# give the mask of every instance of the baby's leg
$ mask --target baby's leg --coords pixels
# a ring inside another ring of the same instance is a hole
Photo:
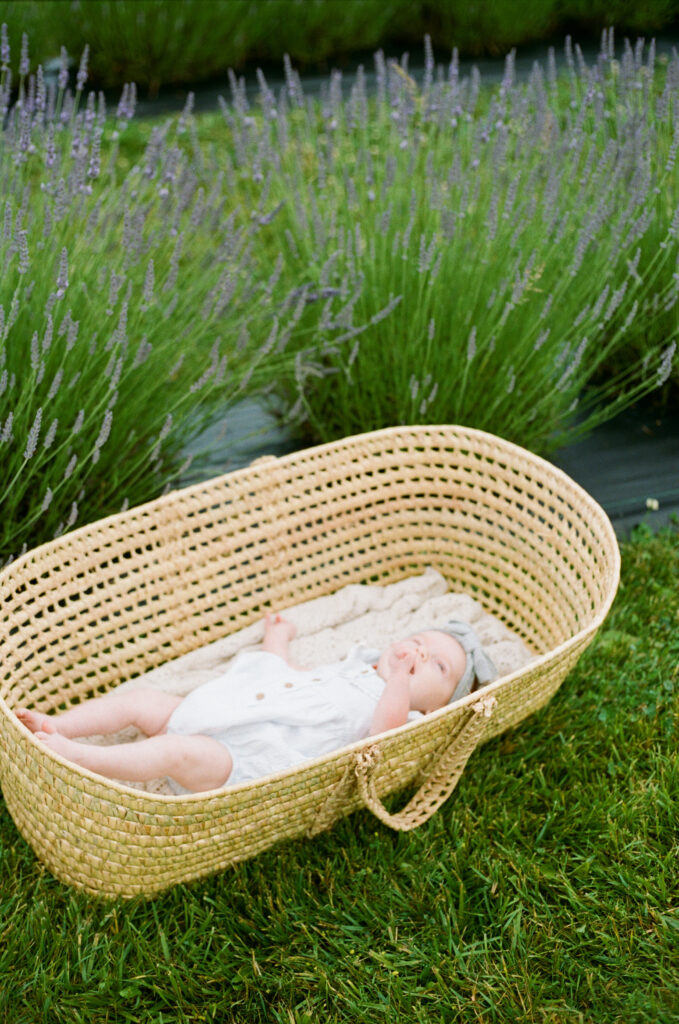
[[[278,655],[292,668],[302,668],[291,662],[289,655],[289,644],[296,634],[296,627],[292,623],[285,619],[279,614],[266,614],[265,621],[263,647],[264,651]]]
[[[148,736],[154,736],[164,729],[172,713],[183,698],[150,688],[139,687],[112,691],[102,696],[88,700],[62,713],[48,715],[24,709],[17,710],[16,714],[20,721],[33,732],[58,733],[66,738],[116,732],[132,724]]]
[[[289,650],[289,643],[294,637],[296,633],[296,627],[282,616],[278,614],[267,613],[265,618],[263,650],[272,653],[276,654],[284,660],[288,662]]]
[[[50,748],[75,764],[107,777],[131,781],[145,782],[168,775],[187,790],[197,792],[222,787],[232,771],[232,758],[227,748],[211,737],[200,735],[157,735],[138,742],[102,746],[79,743],[60,734],[38,731],[35,736]]]

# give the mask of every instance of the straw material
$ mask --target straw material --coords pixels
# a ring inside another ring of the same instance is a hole
[[[0,785],[17,827],[57,878],[91,892],[111,896],[148,895],[255,855],[278,840],[315,833],[364,805],[393,828],[411,828],[425,820],[449,796],[475,746],[519,722],[548,701],[596,633],[614,598],[619,578],[619,554],[613,530],[603,510],[564,473],[521,448],[478,430],[446,426],[389,428],[259,463],[90,525],[28,552],[1,572]],[[13,708],[63,709],[251,624],[270,607],[278,610],[331,592],[348,583],[388,583],[422,572],[429,565],[443,573],[453,590],[468,592],[540,655],[535,661],[454,705],[377,738],[373,737],[279,775],[218,792],[175,798],[119,785],[69,763],[39,743],[13,714]],[[402,813],[389,815],[380,801],[390,791],[412,785],[421,787]]]

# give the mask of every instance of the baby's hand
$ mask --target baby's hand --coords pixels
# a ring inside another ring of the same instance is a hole
[[[388,678],[397,678],[403,680],[410,677],[415,666],[416,658],[414,652],[403,648],[397,647],[389,651],[387,662],[387,666],[389,675]]]

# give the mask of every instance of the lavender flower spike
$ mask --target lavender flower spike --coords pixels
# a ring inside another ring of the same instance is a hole
[[[52,421],[43,442],[43,446],[45,450],[50,448],[55,438],[58,425],[58,418],[55,417]]]
[[[676,351],[676,341],[673,341],[663,353],[657,373],[657,386],[659,387],[666,383],[671,373],[673,359]]]
[[[19,73],[21,77],[26,77],[29,73],[30,69],[29,52],[29,42],[27,34],[22,33],[21,54],[19,68]]]
[[[42,419],[42,408],[39,407],[29,434],[23,456],[25,461],[30,460],[35,452],[40,431]]]
[[[63,479],[67,480],[72,474],[78,459],[77,455],[73,454],[71,457],[67,465],[65,470]]]
[[[29,253],[27,241],[27,231],[23,229],[18,232],[19,252],[19,258],[18,273],[23,274],[29,270]]]
[[[123,86],[121,97],[117,108],[116,117],[120,120],[127,115],[129,90],[129,86],[126,82]]]
[[[145,308],[153,302],[153,295],[155,279],[154,262],[151,257],[148,264],[143,289],[143,302]]]
[[[58,77],[58,88],[63,91],[67,88],[69,80],[69,61],[68,54],[65,48],[62,45],[60,56],[60,69]]]
[[[474,325],[471,330],[467,344],[467,362],[471,362],[473,360],[476,353],[476,326]]]
[[[0,444],[6,443],[12,440],[13,436],[13,424],[14,414],[12,410],[10,411],[4,425],[0,439]]]
[[[112,421],[112,411],[110,407],[106,412],[91,456],[93,464],[99,460],[100,454],[100,450],[108,439],[110,433]]]
[[[5,71],[9,71],[10,49],[8,35],[7,25],[3,22],[0,32],[0,58],[1,66],[0,70]]]
[[[56,296],[58,298],[62,298],[69,284],[68,271],[68,254],[67,249],[63,247],[60,254],[59,269]]]
[[[73,500],[71,507],[65,529],[68,530],[74,525],[77,519],[78,515],[78,507],[77,503]]]
[[[89,45],[86,44],[83,51],[76,80],[76,90],[81,93],[87,79],[87,69],[89,54]]]

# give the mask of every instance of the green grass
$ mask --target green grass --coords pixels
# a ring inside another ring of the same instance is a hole
[[[211,879],[176,888],[152,902],[104,903],[61,886],[37,863],[3,807],[0,817],[0,1021],[12,1024],[267,1022],[310,1024],[345,1021],[630,1024],[670,1024],[679,1020],[679,864],[676,823],[679,765],[676,750],[676,685],[679,672],[679,637],[676,590],[679,573],[679,530],[676,526],[656,536],[643,529],[624,545],[622,583],[612,612],[597,639],[547,708],[474,754],[456,793],[430,822],[411,834],[393,834],[366,813],[357,813],[314,840],[287,843]]]

